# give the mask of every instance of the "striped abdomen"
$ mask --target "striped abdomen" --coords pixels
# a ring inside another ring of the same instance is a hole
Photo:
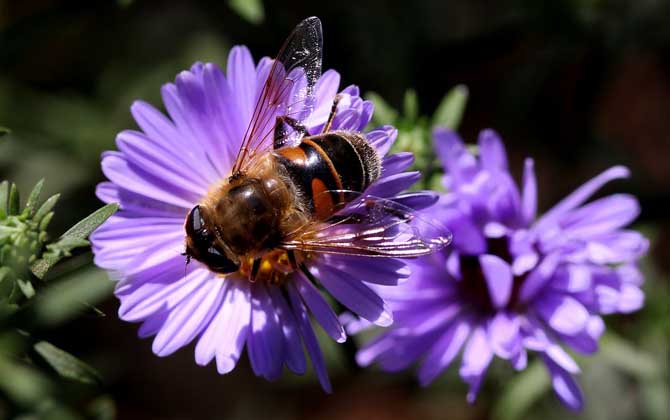
[[[336,209],[350,197],[336,191],[347,190],[361,192],[379,177],[381,168],[380,159],[374,149],[361,134],[349,131],[334,131],[328,133],[304,138],[298,146],[279,149],[275,153],[275,159],[285,170],[287,175],[301,193],[307,207],[319,220],[324,220],[331,216]]]

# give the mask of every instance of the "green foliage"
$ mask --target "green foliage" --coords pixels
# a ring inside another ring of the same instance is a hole
[[[33,329],[38,331],[58,325],[87,310],[110,294],[112,286],[101,270],[93,269],[78,270],[64,279],[54,282],[53,287],[44,287],[37,279],[45,279],[49,270],[64,258],[69,257],[74,249],[89,246],[88,236],[118,209],[118,205],[112,204],[103,207],[76,224],[55,241],[50,241],[47,229],[52,218],[59,195],[54,195],[39,205],[44,183],[41,179],[31,191],[22,210],[17,184],[4,181],[0,184],[0,349],[0,389],[21,412],[31,413],[40,418],[77,418],[73,411],[59,399],[63,379],[97,387],[101,382],[99,374],[85,362],[52,344],[33,335]],[[110,418],[108,405],[103,404],[94,410],[103,418]],[[48,371],[39,368],[38,360],[49,367]]]
[[[265,15],[262,0],[228,0],[228,6],[242,17],[249,22],[257,25],[264,21]]]
[[[437,164],[432,144],[432,132],[435,127],[441,126],[457,130],[461,122],[468,99],[468,88],[463,85],[457,85],[446,93],[432,117],[428,117],[420,115],[419,103],[416,92],[410,89],[406,91],[403,101],[402,112],[397,111],[378,94],[373,92],[366,94],[366,98],[375,104],[375,110],[371,125],[378,126],[390,124],[398,128],[398,136],[392,150],[396,152],[403,151],[413,152],[415,159],[414,168],[422,171],[423,181],[417,188],[441,191],[441,167]]]
[[[99,374],[91,367],[70,354],[51,344],[45,341],[40,341],[33,345],[35,351],[55,370],[58,374],[64,378],[75,380],[83,383],[98,384],[101,380]]]

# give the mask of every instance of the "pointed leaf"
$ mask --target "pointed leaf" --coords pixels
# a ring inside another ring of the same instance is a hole
[[[32,217],[35,212],[35,208],[43,187],[44,180],[42,177],[37,183],[31,192],[28,198],[23,214],[28,217]]]
[[[111,203],[97,210],[75,225],[62,235],[62,238],[70,237],[75,238],[86,239],[95,229],[101,225],[112,215],[118,210],[119,204],[115,203]]]
[[[11,133],[11,130],[5,127],[1,126],[0,127],[0,137],[2,137],[6,135]]]
[[[105,206],[99,209],[78,223],[62,235],[60,239],[54,244],[52,244],[51,249],[56,252],[45,254],[42,259],[38,260],[31,265],[31,271],[38,279],[44,279],[48,270],[64,257],[67,252],[79,246],[85,246],[82,241],[86,239],[92,232],[109,218],[113,214],[118,210],[119,206],[116,202]],[[59,248],[59,244],[73,246],[63,253],[64,247]]]
[[[54,207],[58,200],[61,194],[55,194],[45,201],[40,207],[35,214],[33,219],[38,222],[42,220]]]
[[[408,121],[413,122],[417,119],[419,111],[418,106],[418,100],[416,92],[412,89],[408,89],[405,93],[403,105],[403,112],[404,116]]]
[[[7,207],[8,205],[8,215],[15,215],[19,213],[20,203],[20,198],[18,190],[16,184],[12,183],[10,188],[8,202]]]
[[[88,384],[98,384],[102,381],[96,370],[74,356],[55,346],[45,341],[40,341],[34,345],[34,350],[62,377]]]
[[[437,109],[433,117],[433,126],[445,126],[454,130],[456,130],[460,124],[468,98],[469,94],[468,88],[464,85],[457,85],[446,94]]]
[[[0,184],[0,219],[4,219],[8,213],[8,208],[9,186],[9,181],[3,181]]]

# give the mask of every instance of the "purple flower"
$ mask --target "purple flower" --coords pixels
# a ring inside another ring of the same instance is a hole
[[[571,409],[580,409],[584,398],[572,375],[579,373],[579,367],[565,349],[585,354],[597,352],[598,340],[605,329],[601,314],[634,312],[643,305],[642,277],[635,263],[647,250],[648,242],[639,232],[623,229],[639,215],[639,204],[633,196],[622,194],[612,195],[584,204],[598,189],[611,180],[627,177],[629,173],[625,167],[613,167],[587,182],[536,220],[537,189],[532,158],[526,160],[520,190],[509,173],[504,146],[495,132],[486,129],[479,135],[479,157],[472,155],[454,132],[438,128],[434,134],[436,151],[445,168],[444,184],[448,192],[424,215],[442,221],[454,234],[454,244],[449,250],[413,261],[409,280],[394,288],[376,288],[389,303],[395,315],[394,326],[357,354],[360,365],[376,362],[386,371],[402,370],[419,361],[418,376],[422,385],[428,385],[462,352],[460,375],[469,385],[468,401],[474,401],[488,367],[494,356],[507,360],[516,371],[526,368],[528,350],[539,354],[548,369],[553,387],[560,400]]]
[[[226,76],[216,65],[197,63],[178,75],[175,82],[164,85],[161,92],[169,118],[147,103],[137,100],[130,109],[141,131],[123,131],[116,138],[119,151],[103,153],[102,169],[109,181],[98,185],[97,195],[104,202],[120,202],[121,210],[91,236],[96,264],[112,272],[118,283],[115,293],[121,302],[119,315],[123,320],[142,323],[138,333],[142,337],[155,336],[152,349],[159,356],[166,356],[195,340],[195,361],[205,366],[215,359],[218,372],[225,374],[234,368],[245,345],[254,373],[271,380],[279,378],[285,364],[293,373],[302,374],[306,369],[305,347],[324,390],[331,390],[323,358],[311,322],[312,316],[331,338],[339,342],[347,340],[344,329],[320,290],[304,273],[295,270],[279,285],[261,281],[252,283],[238,272],[225,276],[212,272],[195,260],[186,266],[184,251],[184,222],[187,214],[211,189],[228,178],[272,60],[264,57],[256,66],[246,47],[234,47],[229,55]],[[308,270],[335,299],[363,318],[381,326],[390,326],[393,318],[387,304],[369,287],[370,283],[393,285],[410,274],[404,263],[396,259],[385,259],[382,265],[363,257],[314,254],[304,262]],[[412,164],[412,155],[407,153],[385,156],[395,139],[397,129],[387,125],[364,135],[382,158],[382,176],[365,191],[376,196],[396,199],[419,208],[433,203],[438,197],[428,193],[398,194],[416,182],[420,176],[417,172],[402,172]],[[343,89],[332,129],[361,131],[369,123],[373,110],[372,102],[361,100],[356,85]],[[319,133],[327,118],[340,83],[339,73],[329,70],[316,83],[314,112],[303,122],[312,134]]]

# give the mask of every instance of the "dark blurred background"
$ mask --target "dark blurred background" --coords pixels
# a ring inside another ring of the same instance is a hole
[[[421,114],[431,115],[449,88],[462,83],[469,87],[470,97],[460,131],[467,141],[475,141],[479,129],[493,127],[504,137],[516,176],[526,155],[534,156],[540,185],[540,209],[545,209],[590,177],[617,163],[631,167],[633,178],[607,187],[605,192],[627,191],[640,197],[643,212],[636,226],[652,238],[651,256],[644,261],[648,305],[641,313],[609,320],[613,333],[600,355],[583,359],[584,371],[580,378],[588,403],[582,418],[597,419],[663,418],[668,412],[668,295],[670,264],[670,163],[670,0],[623,1],[585,0],[541,2],[531,0],[485,1],[411,0],[246,2],[242,0],[216,1],[125,0],[109,1],[0,1],[0,125],[12,129],[10,137],[0,141],[0,179],[13,179],[24,191],[44,176],[47,193],[63,193],[52,228],[55,236],[101,205],[94,196],[95,184],[103,180],[99,165],[100,152],[114,148],[115,133],[134,126],[128,108],[139,97],[160,107],[159,87],[196,60],[213,61],[224,67],[228,49],[235,44],[247,44],[256,58],[274,54],[290,31],[304,16],[319,15],[324,27],[324,68],[337,68],[344,84],[357,83],[364,92],[374,91],[398,109],[408,88],[416,89]],[[84,311],[80,316],[45,332],[50,340],[87,361],[102,372],[105,381],[101,389],[67,388],[74,406],[86,406],[93,395],[104,394],[120,419],[250,418],[361,419],[466,419],[505,418],[506,405],[518,397],[507,390],[512,377],[521,382],[506,366],[495,364],[477,404],[468,407],[455,367],[432,387],[422,391],[407,373],[394,375],[352,370],[337,346],[325,344],[336,394],[325,396],[312,376],[285,378],[274,384],[254,377],[245,356],[234,373],[219,377],[214,367],[196,367],[191,346],[164,360],[151,354],[151,341],[136,338],[136,326],[119,321],[109,286],[103,286],[98,307],[106,316]],[[546,390],[546,380],[532,368],[522,379],[530,392],[544,383],[541,395],[525,405],[524,418],[560,419],[569,414]],[[107,282],[101,273],[87,269],[91,254],[81,254],[65,270],[84,270],[99,282]]]

